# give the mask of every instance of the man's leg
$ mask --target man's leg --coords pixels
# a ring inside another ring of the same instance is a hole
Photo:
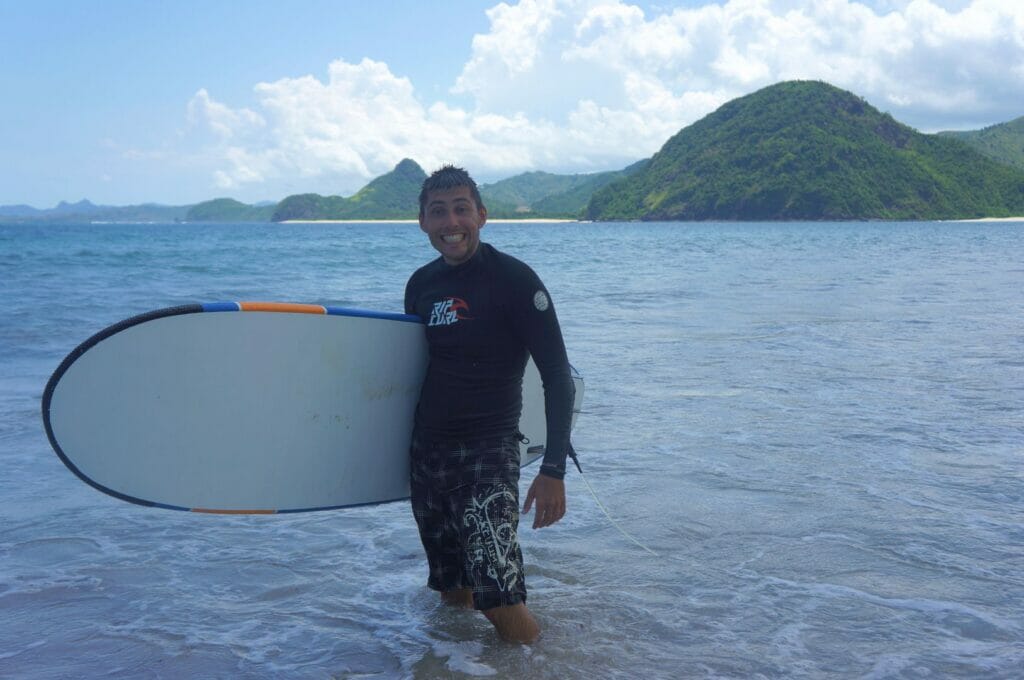
[[[499,635],[507,641],[527,644],[531,644],[539,638],[540,632],[540,627],[523,602],[515,605],[496,607],[482,612],[494,626]]]
[[[465,573],[472,583],[474,604],[494,626],[499,636],[508,641],[528,644],[536,641],[540,634],[539,626],[525,605],[526,598],[525,571],[517,534],[519,519],[518,483],[519,479],[519,443],[515,437],[507,437],[481,452],[474,470],[474,483],[462,511],[462,542],[466,549]]]
[[[460,536],[460,521],[450,503],[454,495],[446,484],[457,478],[452,469],[452,461],[460,462],[465,449],[459,444],[428,444],[414,437],[410,451],[410,471],[411,505],[428,563],[429,570],[428,587],[439,592],[443,603],[452,607],[473,608],[472,592],[463,573],[464,553]]]
[[[539,626],[525,605],[521,603],[515,605],[496,607],[482,612],[485,616],[494,626],[500,637],[507,641],[530,644],[538,639],[540,632]],[[469,609],[473,608],[472,590],[468,588],[441,592],[441,599],[445,604],[453,607]]]

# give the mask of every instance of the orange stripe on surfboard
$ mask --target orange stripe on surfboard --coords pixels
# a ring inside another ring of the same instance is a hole
[[[326,309],[320,305],[290,303],[274,302],[238,302],[241,311],[278,312],[316,314],[326,314]]]

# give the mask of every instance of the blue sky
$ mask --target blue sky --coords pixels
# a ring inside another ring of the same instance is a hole
[[[0,0],[0,93],[0,203],[50,207],[62,200],[117,204],[152,202],[181,205],[226,195],[251,203],[303,192],[349,195],[408,156],[429,170],[442,162],[462,163],[482,181],[494,181],[523,171],[582,172],[616,169],[654,153],[671,135],[733,98],[782,80],[813,77],[850,90],[921,131],[978,128],[1024,115],[1024,4],[1016,0],[722,0],[718,2],[630,2],[626,0],[523,0],[519,2],[335,2],[304,0],[289,2],[69,2]]]

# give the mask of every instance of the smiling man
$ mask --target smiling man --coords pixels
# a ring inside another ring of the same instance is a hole
[[[534,528],[546,527],[562,519],[566,509],[564,484],[565,460],[571,446],[569,439],[574,388],[559,324],[547,290],[529,266],[479,240],[488,215],[477,186],[465,170],[446,165],[425,180],[420,196],[419,225],[441,256],[414,272],[405,290],[405,311],[425,319],[430,361],[417,408],[411,454],[412,506],[429,564],[428,584],[449,604],[480,609],[505,640],[528,643],[536,641],[541,629],[527,608],[523,561],[518,539],[520,439],[518,427],[522,406],[522,379],[528,357],[532,355],[544,383],[547,436],[544,460],[527,494],[523,513],[535,505]]]

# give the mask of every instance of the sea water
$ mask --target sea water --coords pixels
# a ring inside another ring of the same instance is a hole
[[[615,678],[875,678],[1020,677],[1024,669],[1024,223],[488,224],[484,239],[533,265],[552,292],[571,360],[586,379],[586,399],[573,436],[587,480],[624,535],[611,523],[574,470],[567,477],[569,514],[552,529],[521,528],[531,606],[545,633],[534,647],[502,643],[478,613],[447,610],[425,586],[426,568],[407,503],[291,516],[208,517],[129,505],[92,490],[67,471],[46,443],[39,402],[50,373],[77,344],[108,325],[140,312],[189,302],[280,299],[400,312],[406,276],[434,255],[415,224],[0,225],[0,678],[131,677],[262,678],[392,677]]]

